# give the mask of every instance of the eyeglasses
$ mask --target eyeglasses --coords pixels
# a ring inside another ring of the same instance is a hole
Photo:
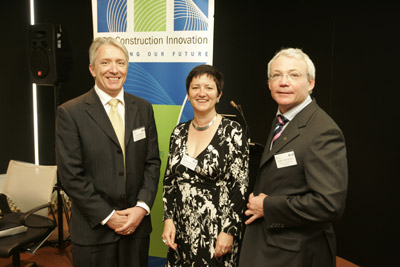
[[[278,81],[282,79],[286,76],[287,79],[293,81],[297,80],[303,76],[304,75],[298,72],[291,72],[287,74],[279,73],[274,73],[270,75],[270,80],[274,81]]]

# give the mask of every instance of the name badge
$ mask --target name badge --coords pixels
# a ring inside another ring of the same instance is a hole
[[[274,155],[277,168],[282,168],[297,165],[297,163],[294,151],[290,151],[288,152],[283,153],[275,155]]]
[[[196,166],[197,166],[198,161],[195,159],[187,155],[184,155],[180,163],[182,165],[192,170],[193,171],[194,171]]]
[[[146,137],[145,127],[144,126],[136,129],[135,129],[132,131],[133,135],[133,141],[136,142],[140,140],[145,139]]]

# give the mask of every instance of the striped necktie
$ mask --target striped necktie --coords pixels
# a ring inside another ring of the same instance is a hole
[[[277,117],[277,122],[275,126],[272,141],[272,146],[278,137],[281,135],[283,127],[288,121],[289,120],[282,115],[280,113]]]

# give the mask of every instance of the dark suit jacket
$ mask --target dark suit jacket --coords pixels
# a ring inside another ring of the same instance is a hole
[[[101,102],[95,91],[91,89],[90,91],[78,97],[63,104],[57,108],[56,133],[56,155],[59,177],[66,192],[72,200],[72,216],[70,226],[71,239],[75,243],[82,245],[90,245],[114,242],[121,237],[107,226],[100,223],[114,210],[120,210],[135,206],[138,200],[142,200],[151,208],[154,202],[158,187],[160,163],[156,128],[151,104],[143,99],[127,93],[124,94],[125,104],[125,133],[126,175],[124,171],[124,162],[121,148],[111,123]],[[151,231],[151,225],[150,216],[145,216],[141,224],[131,236],[135,238],[148,237]],[[146,137],[139,141],[134,142],[132,131],[141,127],[145,128]]]
[[[260,167],[254,190],[254,194],[264,193],[268,195],[264,200],[264,218],[257,220],[246,227],[240,258],[240,267],[249,266],[253,267],[262,266],[297,266],[301,267],[308,266],[335,266],[336,249],[335,237],[331,222],[339,218],[344,211],[348,177],[345,142],[342,132],[333,120],[318,106],[314,100],[295,116],[278,138],[271,151],[269,149],[272,137],[272,132],[268,139],[266,147],[260,163]],[[289,151],[294,151],[297,164],[289,167],[277,168],[275,155]]]

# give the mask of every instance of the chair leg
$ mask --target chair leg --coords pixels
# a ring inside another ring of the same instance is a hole
[[[20,255],[19,251],[17,251],[13,253],[12,258],[13,267],[20,267]]]
[[[18,251],[14,253],[12,257],[12,261],[13,267],[20,267],[21,264],[20,259],[20,255],[19,251]],[[26,267],[37,267],[37,264],[34,262],[30,263],[28,263],[28,264],[24,266]]]

